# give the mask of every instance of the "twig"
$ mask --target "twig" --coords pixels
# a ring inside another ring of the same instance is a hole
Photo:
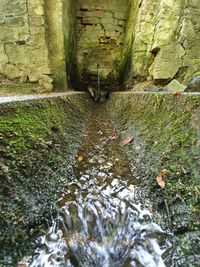
[[[170,226],[172,226],[172,222],[171,217],[170,210],[166,199],[164,199],[165,206],[167,211],[168,218]]]

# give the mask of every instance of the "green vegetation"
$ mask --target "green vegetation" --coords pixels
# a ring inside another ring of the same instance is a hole
[[[8,84],[0,85],[0,96],[20,95],[25,95],[30,94],[41,93],[47,91],[43,87],[36,83],[37,84],[32,83],[28,83],[24,84],[24,83],[19,84],[13,83]]]
[[[199,223],[199,202],[200,198],[199,171],[199,141],[200,134],[199,117],[200,111],[199,102],[199,95],[155,94],[138,94],[126,93],[122,95],[114,94],[108,105],[109,109],[115,122],[119,127],[121,131],[125,131],[130,133],[135,137],[134,142],[127,146],[126,150],[133,168],[135,176],[139,178],[142,185],[146,186],[149,195],[154,204],[154,208],[160,212],[163,216],[161,223],[164,227],[170,227],[178,237],[187,232],[197,231]],[[169,171],[165,178],[165,188],[161,189],[155,179],[164,168]],[[195,253],[191,245],[187,255]],[[188,238],[188,242],[192,241]]]
[[[1,155],[0,162],[0,180],[1,184],[0,193],[0,208],[1,212],[0,225],[0,265],[7,266],[14,266],[11,258],[15,259],[27,252],[33,245],[30,241],[31,238],[35,238],[40,230],[46,223],[44,218],[49,218],[57,211],[56,202],[60,196],[65,185],[65,181],[72,178],[73,174],[72,168],[73,160],[81,140],[83,124],[88,117],[91,105],[86,95],[77,94],[62,97],[33,100],[1,105],[0,134]],[[8,262],[2,262],[1,259],[6,256]]]

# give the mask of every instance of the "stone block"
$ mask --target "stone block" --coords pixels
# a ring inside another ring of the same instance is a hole
[[[50,91],[48,92],[52,91],[53,87],[52,83],[53,81],[54,80],[50,77],[46,75],[40,75],[39,78],[39,84],[45,87],[46,91]]]
[[[118,19],[119,20],[126,20],[126,13],[122,12],[119,12],[115,11],[114,14],[114,18]]]
[[[186,92],[200,92],[200,75],[197,75],[191,79],[188,86],[185,91]]]
[[[113,18],[101,18],[101,24],[106,25],[104,24],[118,25],[118,20]]]
[[[42,16],[33,16],[29,18],[29,19],[31,25],[42,26],[45,24],[44,17]]]
[[[3,45],[1,45],[0,48],[0,65],[5,64],[9,62],[9,60],[6,54],[6,52]]]
[[[44,8],[43,1],[41,0],[37,2],[34,2],[30,1],[28,5],[29,13],[32,16],[43,16],[44,14]]]
[[[182,84],[178,81],[175,79],[174,79],[165,87],[167,88],[169,92],[184,92],[184,91],[186,88],[186,86]]]
[[[42,27],[42,25],[32,25],[30,26],[31,36],[33,40],[35,37],[34,35],[37,35],[37,38],[40,39],[44,39],[45,33],[46,35],[45,27]]]
[[[103,24],[103,26],[106,31],[111,33],[112,35],[112,31],[114,34],[114,32],[123,33],[124,31],[122,27],[118,25],[107,24]]]
[[[5,42],[15,42],[19,40],[22,40],[27,39],[30,37],[30,33],[28,27],[28,21],[26,17],[24,16],[20,16],[18,17],[9,17],[0,22],[0,32],[1,32],[0,36],[0,40],[2,43]]]
[[[19,70],[15,65],[9,63],[9,64],[4,65],[4,66],[1,72],[8,78],[11,79],[19,78],[23,76],[23,71]]]
[[[94,17],[95,15],[96,14],[92,11],[86,11],[78,10],[76,14],[76,15],[78,18],[89,17]]]
[[[162,47],[159,52],[155,59],[154,63],[152,66],[152,74],[155,80],[156,79],[171,79],[175,76],[179,69],[182,65],[182,58],[185,54],[185,50],[183,48],[181,44],[173,44]]]
[[[124,20],[119,20],[118,23],[119,26],[125,27],[126,25],[126,21]]]
[[[99,18],[93,17],[89,17],[87,18],[82,18],[82,24],[87,25],[91,25],[100,23],[100,22]]]
[[[28,79],[30,83],[35,83],[39,80],[38,79],[35,75],[30,73],[28,76]]]
[[[1,0],[0,7],[0,16],[6,16],[13,15],[17,16],[21,15],[25,15],[27,12],[26,0]]]
[[[102,18],[107,19],[114,19],[113,12],[107,11],[99,11],[101,15]]]

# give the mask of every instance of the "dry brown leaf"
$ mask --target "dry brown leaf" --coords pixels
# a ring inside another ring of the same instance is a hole
[[[118,138],[118,136],[115,130],[115,128],[112,132],[111,140],[117,140]]]
[[[133,141],[134,139],[134,137],[133,136],[130,136],[126,137],[123,141],[122,146],[126,145]]]
[[[161,170],[160,174],[163,178],[169,171],[167,169],[162,169],[164,170]]]
[[[161,175],[160,175],[156,177],[156,180],[159,186],[163,189],[165,188],[165,182],[162,177]]]
[[[78,158],[79,163],[80,162],[83,161],[84,158],[81,154]]]
[[[165,183],[164,178],[169,171],[167,169],[163,169],[163,171],[162,169],[160,173],[156,178],[156,180],[159,186],[163,189],[165,188]]]
[[[111,138],[111,140],[117,140],[118,138],[119,137],[115,134],[113,134]]]
[[[176,92],[175,91],[174,96],[179,97],[180,97],[182,93],[180,92]]]

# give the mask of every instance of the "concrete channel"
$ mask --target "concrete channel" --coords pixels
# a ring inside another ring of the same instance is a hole
[[[0,143],[1,147],[0,166],[1,173],[0,204],[1,211],[0,230],[0,266],[69,266],[114,266],[152,266],[199,266],[200,255],[199,240],[199,180],[200,94],[196,93],[173,94],[169,93],[138,93],[126,92],[112,93],[106,103],[100,104],[94,103],[86,93],[70,92],[38,96],[6,97],[0,99]]]

